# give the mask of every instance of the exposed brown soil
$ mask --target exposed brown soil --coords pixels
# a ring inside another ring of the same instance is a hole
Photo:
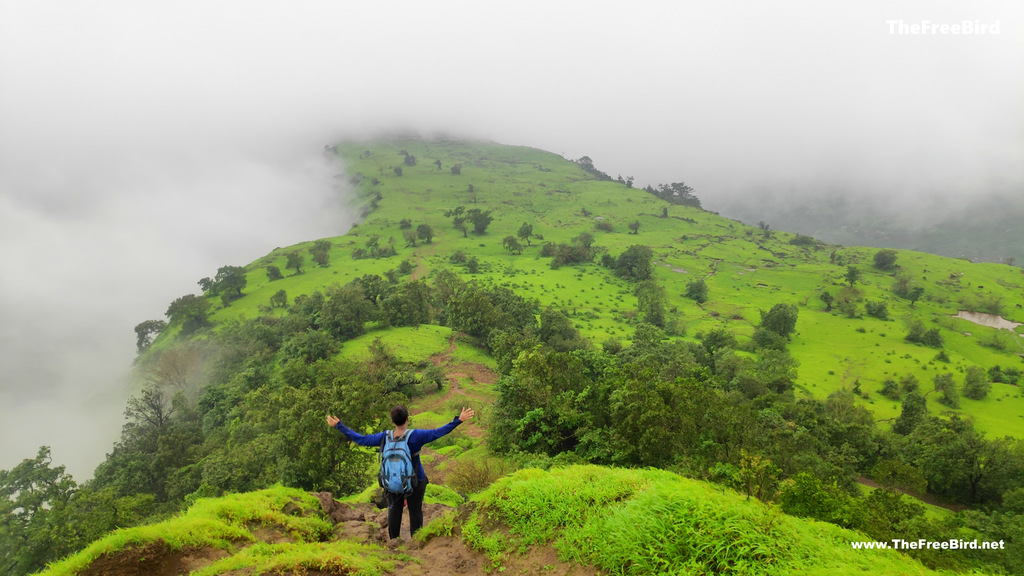
[[[454,536],[433,537],[421,547],[407,547],[400,549],[403,553],[411,557],[412,561],[397,561],[391,573],[396,575],[429,576],[462,575],[471,576],[493,575],[499,573],[497,568],[491,568],[491,561],[481,552],[467,548],[458,536]],[[557,553],[550,545],[531,548],[528,553],[520,555],[512,554],[502,564],[502,575],[525,575],[588,576],[602,574],[596,568],[566,563],[558,559]]]
[[[226,551],[210,547],[196,548],[187,547],[177,551],[172,550],[162,543],[151,543],[139,548],[127,548],[109,555],[104,555],[97,559],[85,570],[80,572],[80,576],[171,576],[186,575],[191,571],[210,564],[229,555]]]

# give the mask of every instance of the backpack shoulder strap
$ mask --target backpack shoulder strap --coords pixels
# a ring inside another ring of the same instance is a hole
[[[415,429],[408,429],[403,437],[407,443],[411,438],[412,433]],[[410,454],[414,457],[419,455],[419,451],[415,452],[412,452],[410,446]]]

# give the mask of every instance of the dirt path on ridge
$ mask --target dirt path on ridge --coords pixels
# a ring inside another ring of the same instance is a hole
[[[453,334],[449,339],[449,345],[447,350],[433,355],[429,359],[432,364],[443,369],[448,382],[448,389],[443,396],[431,399],[422,405],[422,409],[426,411],[436,411],[442,408],[457,396],[465,398],[467,407],[477,406],[489,400],[481,395],[465,388],[460,383],[461,379],[468,378],[474,382],[491,386],[497,382],[498,375],[483,364],[466,362],[454,362],[453,357],[461,334]],[[485,430],[480,421],[476,421],[473,425],[466,428],[465,433],[470,436],[478,438],[485,434]]]

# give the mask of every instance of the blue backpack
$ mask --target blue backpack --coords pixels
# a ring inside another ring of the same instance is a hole
[[[411,494],[419,482],[412,461],[413,455],[409,449],[408,440],[411,435],[412,430],[408,429],[401,438],[395,439],[391,430],[387,431],[386,436],[382,441],[380,453],[380,469],[378,478],[380,486],[390,492],[398,494]]]

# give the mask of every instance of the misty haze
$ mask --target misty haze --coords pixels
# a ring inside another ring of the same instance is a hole
[[[361,219],[356,183],[339,156],[324,147],[384,138],[434,138],[531,147],[574,160],[586,156],[612,179],[629,178],[636,189],[681,181],[692,187],[706,211],[771,230],[805,234],[830,244],[908,249],[977,261],[1024,265],[1024,5],[1016,2],[828,4],[817,2],[668,3],[418,2],[205,5],[54,2],[0,3],[0,469],[10,469],[45,446],[79,483],[89,479],[122,433],[126,402],[144,386],[132,367],[137,355],[134,327],[145,320],[163,320],[172,300],[202,292],[197,282],[225,266],[247,266],[278,248],[348,233]],[[998,23],[991,34],[897,33],[886,23]]]
[[[330,176],[339,170],[318,165],[322,144],[401,130],[475,137],[551,150],[571,159],[588,154],[605,173],[635,177],[639,186],[684,180],[699,192],[707,208],[730,214],[729,206],[763,206],[766,221],[807,197],[839,195],[909,215],[915,225],[996,193],[1023,197],[1020,55],[1024,50],[1019,4],[981,4],[966,11],[922,3],[904,9],[903,19],[1002,19],[1001,35],[985,37],[893,37],[884,25],[895,9],[794,3],[786,12],[768,6],[639,8],[625,19],[600,6],[565,6],[537,19],[526,5],[503,9],[463,2],[442,10],[411,3],[385,8],[308,5],[287,9],[254,3],[241,13],[206,8],[201,17],[180,6],[155,9],[104,3],[85,5],[6,5],[0,27],[0,123],[0,233],[4,270],[2,391],[5,402],[3,466],[11,466],[44,442],[79,475],[87,475],[116,436],[136,323],[161,316],[172,298],[198,290],[194,282],[226,264],[243,265],[275,246],[345,232],[354,220]],[[76,435],[53,429],[52,421],[75,421]],[[736,208],[750,222],[756,214]]]

